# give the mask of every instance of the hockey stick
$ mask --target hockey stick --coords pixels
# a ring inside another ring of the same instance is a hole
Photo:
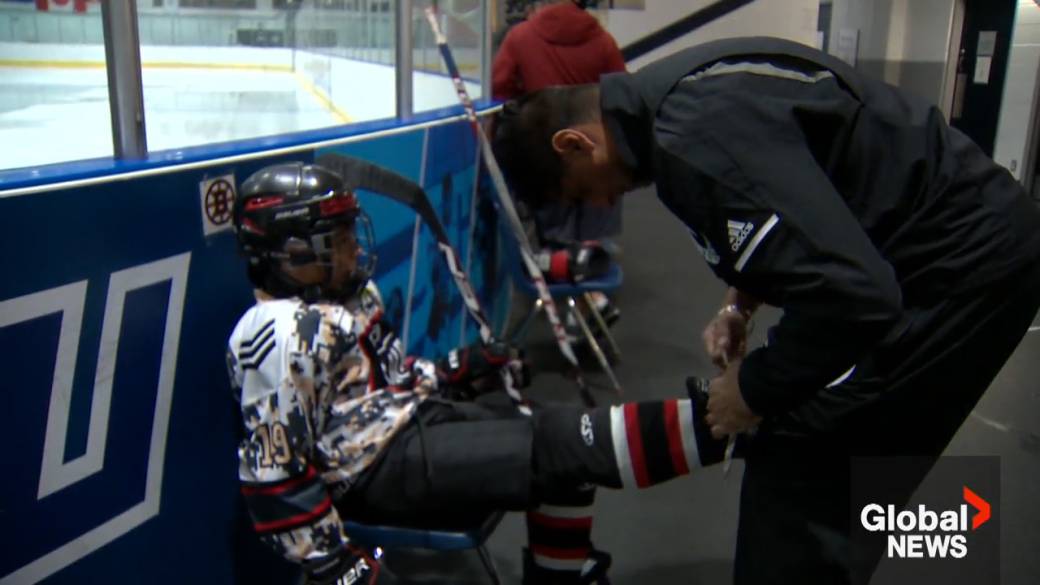
[[[477,324],[481,340],[488,345],[493,339],[492,330],[470,282],[461,265],[457,254],[450,244],[447,233],[435,212],[424,190],[414,182],[396,173],[366,161],[328,152],[316,158],[317,163],[338,173],[350,189],[362,189],[386,196],[407,206],[416,212],[428,226],[436,239],[437,244],[470,315]],[[516,388],[512,373],[507,366],[499,369],[505,390],[520,412],[530,416],[531,411],[525,400]]]
[[[462,79],[450,48],[438,22],[436,9],[432,6],[425,9],[426,16],[467,118],[476,136],[493,184],[500,207],[518,244],[522,261],[544,307],[554,336],[561,352],[572,365],[582,397],[591,406],[594,401],[585,382],[571,344],[567,338],[557,310],[544,279],[511,198],[504,177],[492,150],[490,142],[478,120],[474,106]],[[611,376],[616,390],[620,393],[621,389],[616,379]]]

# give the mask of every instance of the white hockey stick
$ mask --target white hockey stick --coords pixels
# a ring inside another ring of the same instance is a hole
[[[493,184],[501,210],[505,215],[513,236],[517,241],[522,261],[544,307],[554,336],[561,352],[574,369],[577,383],[584,399],[588,402],[592,401],[571,344],[567,337],[554,302],[550,294],[510,195],[504,177],[492,150],[490,142],[477,117],[475,109],[438,21],[436,10],[432,7],[426,7],[425,12],[440,52],[453,82],[460,101],[476,136]]]

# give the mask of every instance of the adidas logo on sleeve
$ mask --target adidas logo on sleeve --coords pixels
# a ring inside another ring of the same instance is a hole
[[[752,232],[755,226],[750,222],[742,222],[728,219],[727,224],[728,235],[730,247],[733,252],[737,252],[743,245],[747,238]]]

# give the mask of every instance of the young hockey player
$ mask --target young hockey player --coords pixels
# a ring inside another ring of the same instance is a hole
[[[229,340],[227,360],[246,432],[239,449],[241,487],[259,537],[288,559],[302,564],[310,583],[385,583],[377,558],[350,541],[341,518],[415,525],[435,525],[499,509],[527,511],[529,546],[524,552],[525,583],[592,583],[603,579],[611,557],[591,547],[593,485],[643,488],[721,460],[724,443],[710,438],[710,430],[695,416],[704,409],[687,398],[592,409],[564,406],[536,409],[532,417],[451,399],[450,386],[512,363],[501,344],[475,348],[437,366],[427,360],[405,357],[400,341],[383,320],[380,294],[370,279],[374,262],[371,224],[338,174],[317,165],[290,163],[263,168],[243,182],[234,209],[234,223],[258,302],[241,317]]]

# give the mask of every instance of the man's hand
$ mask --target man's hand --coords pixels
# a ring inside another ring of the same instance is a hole
[[[727,363],[744,358],[747,348],[748,318],[746,314],[736,310],[724,308],[709,322],[702,335],[706,350],[713,363],[721,369],[725,369]]]
[[[740,391],[738,377],[741,361],[738,359],[729,363],[722,375],[710,381],[706,420],[710,427],[712,436],[718,439],[736,433],[748,431],[755,427],[763,418],[752,412],[744,400]]]

